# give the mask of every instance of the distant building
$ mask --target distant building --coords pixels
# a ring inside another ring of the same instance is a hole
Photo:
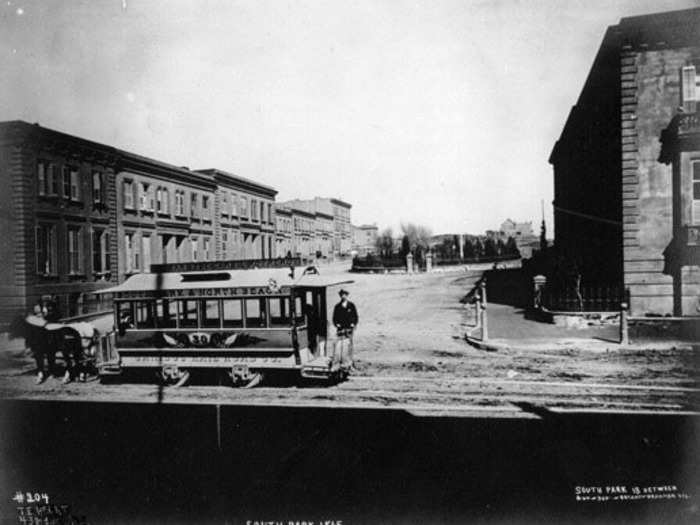
[[[311,214],[325,225],[317,231],[326,233],[319,234],[320,238],[313,241],[315,247],[313,251],[320,250],[324,256],[342,256],[349,255],[352,245],[351,214],[351,204],[335,198],[328,198],[316,197],[312,199],[295,199],[281,203],[283,207]],[[327,234],[326,229],[328,216],[332,218],[332,235],[330,246],[327,246]],[[318,229],[314,225],[314,230]]]
[[[608,28],[579,97],[550,156],[554,171],[554,202],[555,240],[558,251],[580,269],[584,284],[608,283],[630,289],[632,314],[639,315],[647,313],[686,315],[698,315],[700,308],[700,122],[697,103],[700,96],[700,8],[686,10],[623,18],[619,24]]]
[[[352,246],[352,251],[357,253],[357,255],[363,256],[377,252],[376,251],[376,244],[378,236],[378,227],[374,224],[372,225],[368,225],[352,226],[353,237]]]
[[[529,239],[535,237],[535,235],[532,226],[532,222],[517,222],[507,218],[501,225],[500,231],[503,233],[507,240],[507,238],[511,237],[517,241],[520,239]]]

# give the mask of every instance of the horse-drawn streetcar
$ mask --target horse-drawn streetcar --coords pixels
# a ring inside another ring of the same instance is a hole
[[[189,266],[185,263],[163,268],[163,272],[134,274],[120,285],[103,291],[114,296],[115,334],[111,344],[102,344],[98,351],[98,369],[101,376],[117,375],[132,371],[151,372],[165,384],[185,384],[192,374],[206,370],[215,372],[235,386],[255,386],[267,373],[285,371],[309,378],[336,380],[344,378],[348,371],[338,356],[333,356],[334,345],[328,344],[329,306],[333,304],[329,294],[333,287],[352,281],[324,278],[316,273],[307,273],[301,268],[274,268],[243,270],[226,270],[214,262],[208,271],[206,263],[196,263]]]

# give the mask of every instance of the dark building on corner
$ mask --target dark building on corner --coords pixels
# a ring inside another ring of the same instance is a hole
[[[700,315],[700,130],[697,101],[700,97],[700,8],[625,18],[608,28],[579,97],[551,154],[550,161],[554,169],[554,192],[555,240],[559,253],[578,267],[584,281],[590,284],[618,284],[630,290],[631,312],[638,315],[648,313],[683,315]]]
[[[85,303],[97,299],[90,293],[115,284],[117,279],[117,262],[114,256],[117,250],[115,177],[118,152],[113,148],[20,121],[0,122],[0,173],[4,189],[0,192],[0,238],[2,253],[0,260],[0,327],[6,327],[13,317],[31,307],[31,303],[48,296],[56,300],[63,316],[77,315],[89,306]]]

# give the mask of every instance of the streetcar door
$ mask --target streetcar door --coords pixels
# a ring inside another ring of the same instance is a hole
[[[327,335],[327,322],[326,311],[325,288],[314,287],[316,288],[301,288],[297,290],[297,297],[301,298],[304,319],[307,327],[308,344],[309,350],[314,357],[325,355],[325,347]]]

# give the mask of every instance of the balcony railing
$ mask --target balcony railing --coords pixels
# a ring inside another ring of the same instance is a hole
[[[695,133],[700,133],[700,113],[696,112],[680,115],[679,121],[678,134],[681,135]]]

